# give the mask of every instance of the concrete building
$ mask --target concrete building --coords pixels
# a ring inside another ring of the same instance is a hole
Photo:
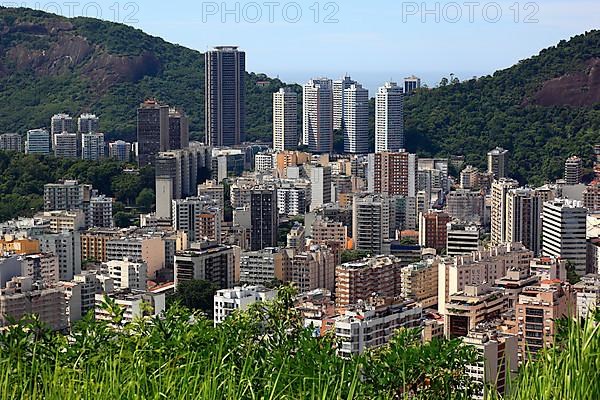
[[[494,329],[487,329],[483,327],[471,331],[468,335],[462,338],[464,343],[475,348],[480,358],[479,363],[467,365],[467,375],[474,381],[480,384],[481,390],[472,397],[473,399],[482,400],[492,397],[490,391],[494,391],[503,397],[507,391],[507,385],[510,380],[515,379],[518,372],[518,341],[516,336],[499,332]]]
[[[585,320],[591,317],[591,313],[594,312],[600,308],[600,275],[596,274],[590,274],[582,277],[580,282],[574,285],[573,288],[576,294],[577,317],[582,320]]]
[[[542,280],[559,280],[563,282],[567,282],[567,261],[564,259],[546,256],[533,259],[530,262],[529,269],[532,275],[538,276]]]
[[[520,186],[517,181],[510,179],[500,178],[492,184],[491,225],[491,241],[492,245],[498,245],[508,242],[507,233],[508,196],[509,191],[516,189]]]
[[[202,197],[211,199],[222,211],[225,207],[225,199],[224,186],[214,181],[208,181],[203,184],[197,185],[197,193],[198,197]]]
[[[52,285],[57,283],[60,279],[58,256],[53,253],[38,253],[19,257],[21,264],[21,270],[19,275],[31,278],[33,283],[41,283],[44,285]]]
[[[485,202],[484,195],[479,191],[473,191],[465,189],[459,189],[446,194],[446,206],[445,211],[454,219],[461,222],[469,224],[476,224],[482,226],[484,225],[484,206]]]
[[[523,244],[536,255],[541,254],[541,243],[542,223],[541,219],[542,207],[542,200],[534,189],[527,188],[509,190],[506,196],[506,219],[505,224],[506,230],[505,237],[506,241],[512,243],[519,242]]]
[[[81,316],[85,316],[89,312],[94,310],[95,306],[95,295],[97,291],[102,291],[108,293],[114,291],[114,282],[110,281],[110,287],[105,288],[109,290],[104,290],[98,276],[93,272],[85,271],[76,275],[75,275],[72,281],[79,286],[81,302],[81,310],[80,312]]]
[[[380,153],[369,155],[368,172],[368,184],[370,192],[391,195],[400,195],[408,197],[416,197],[417,161],[417,155],[404,152],[395,153],[381,152]]]
[[[404,79],[404,93],[408,95],[414,92],[420,88],[421,88],[421,79],[413,75],[412,76],[405,78]]]
[[[367,196],[355,196],[353,203],[353,240],[355,249],[368,252],[372,255],[390,254],[390,206],[388,196],[376,195],[369,195]]]
[[[236,265],[234,257],[234,247],[230,246],[216,245],[207,245],[207,246],[182,252],[178,252],[175,256],[175,285],[182,281],[197,280],[205,280],[213,283],[219,286],[219,288],[233,288]]]
[[[108,150],[109,158],[111,158],[119,161],[126,162],[130,161],[131,157],[131,143],[126,142],[122,140],[118,140],[114,142],[110,142],[108,146]]]
[[[38,154],[45,155],[50,154],[51,150],[51,137],[48,131],[44,129],[36,129],[27,131],[27,136],[25,144],[25,153],[30,154]]]
[[[330,203],[332,201],[331,184],[331,167],[327,166],[310,166],[307,170],[311,184],[311,201],[310,210],[312,211],[321,207],[326,204]]]
[[[600,274],[600,238],[597,238],[588,240],[587,245],[587,267],[586,269],[588,273],[595,274]]]
[[[86,217],[86,226],[90,228],[96,227],[101,228],[111,228],[114,226],[113,215],[113,207],[115,200],[114,198],[107,197],[103,195],[91,197],[90,199]]]
[[[422,247],[433,248],[439,251],[446,249],[447,245],[447,238],[448,234],[447,230],[447,226],[451,221],[451,217],[447,214],[443,212],[431,210],[425,214],[420,214],[419,233],[419,243]]]
[[[566,160],[565,165],[564,177],[566,185],[577,185],[581,183],[583,172],[583,164],[582,159],[576,156],[572,156]]]
[[[479,249],[479,243],[481,235],[481,231],[479,227],[475,225],[471,225],[452,223],[453,222],[447,224],[447,239],[446,254],[450,256],[467,255]]]
[[[344,90],[343,95],[343,115],[344,137],[344,153],[365,154],[369,152],[369,94],[367,89],[358,84],[353,84]]]
[[[375,153],[390,152],[397,152],[405,148],[404,131],[404,111],[403,107],[404,99],[403,89],[394,82],[386,82],[384,86],[380,87],[376,96],[375,117]]]
[[[272,153],[265,152],[267,153],[259,153],[254,157],[255,171],[258,172],[271,172],[274,168],[274,157]]]
[[[245,77],[246,61],[245,52],[240,50],[235,46],[217,46],[213,50],[205,52],[205,131],[208,144],[213,147],[220,147],[238,145],[244,141],[246,130],[245,126],[246,114],[246,94]]]
[[[393,298],[399,296],[401,292],[401,267],[400,259],[394,256],[377,256],[343,264],[336,267],[335,278],[336,283],[335,288],[337,306],[345,306],[356,304],[361,300],[365,301],[371,297],[375,292],[379,297]]]
[[[223,211],[212,199],[204,197],[195,197],[182,200],[174,200],[172,204],[172,216],[171,218],[173,229],[177,231],[184,231],[188,236],[188,240],[192,242],[207,240],[217,242],[221,242],[222,226],[222,217]]]
[[[321,245],[325,245],[345,249],[348,239],[348,227],[341,222],[337,221],[332,221],[318,216],[312,225],[311,243]]]
[[[343,79],[338,80],[334,80],[332,84],[333,96],[333,130],[342,130],[345,125],[346,121],[347,113],[346,103],[344,102],[344,98],[345,90],[350,88],[353,85],[357,83],[348,76],[344,76]]]
[[[540,286],[534,286],[528,287],[520,294],[516,309],[517,326],[519,345],[519,359],[520,363],[526,362],[528,356],[534,357],[541,349],[553,346],[556,329],[556,320],[565,317],[573,317],[575,313],[575,301],[573,292],[568,284],[563,284],[557,281],[542,281]]]
[[[398,329],[407,329],[420,327],[422,317],[422,309],[413,302],[408,301],[394,303],[370,304],[349,310],[342,315],[326,322],[332,323],[335,328],[335,334],[340,343],[337,352],[343,357],[348,358],[354,355],[363,353],[367,349],[378,347],[387,344],[396,333]]]
[[[600,212],[600,181],[597,181],[586,187],[583,193],[583,203],[584,207],[588,209],[591,212]]]
[[[525,288],[531,286],[535,286],[542,280],[537,274],[530,273],[529,269],[521,267],[510,267],[507,271],[504,277],[495,280],[495,286],[504,290],[505,293],[509,296],[508,301],[509,310],[514,310],[518,300],[518,298]]]
[[[80,233],[75,231],[64,231],[60,233],[43,235],[38,237],[40,245],[40,250],[45,253],[54,254],[58,257],[59,276],[59,280],[64,281],[71,281],[75,275],[81,272],[82,265]]]
[[[118,290],[128,289],[130,290],[145,291],[147,286],[147,267],[144,261],[136,262],[132,261],[127,258],[123,258],[122,260],[112,260],[102,264],[102,268],[106,269],[109,277],[113,280],[115,289]]]
[[[281,88],[279,91],[273,94],[273,149],[276,151],[295,150],[298,146],[298,95],[290,88]]]
[[[437,287],[439,268],[437,260],[431,259],[417,262],[401,268],[401,273],[400,277],[401,285],[401,290],[400,294],[402,298],[414,300],[423,308],[430,308],[437,305],[438,288]]]
[[[497,147],[489,152],[488,153],[488,173],[493,174],[494,178],[497,180],[508,177],[508,150],[498,147]]]
[[[140,292],[125,290],[106,294],[110,299],[114,300],[117,305],[124,309],[123,318],[121,322],[122,326],[131,322],[138,318],[152,318],[157,316],[166,310],[165,293]],[[95,294],[95,317],[97,320],[110,322],[112,323],[113,318],[102,306],[104,299],[104,294]]]
[[[63,210],[67,211],[74,210],[84,210],[84,203],[90,199],[91,195],[91,185],[80,184],[75,180],[67,180],[57,183],[44,185],[44,211],[54,211]]]
[[[104,143],[104,133],[86,133],[81,135],[81,158],[84,160],[93,161],[97,161],[103,158],[105,154]]]
[[[168,150],[174,150],[185,149],[189,147],[189,119],[183,110],[180,109],[170,108],[168,117],[169,121]]]
[[[277,246],[278,221],[277,192],[275,188],[257,188],[252,190],[251,195],[251,203],[250,207],[251,215],[251,250],[255,251],[269,247],[273,247]]]
[[[7,133],[0,135],[0,150],[18,152],[22,152],[22,139],[20,134],[16,133]]]
[[[245,310],[254,303],[261,302],[270,301],[276,298],[277,294],[276,290],[267,289],[261,286],[244,286],[230,289],[224,289],[217,291],[214,297],[214,324],[216,325],[223,322],[224,320],[236,311],[241,311]]]
[[[78,132],[84,134],[91,133],[95,133],[99,132],[99,118],[94,114],[85,113],[81,114],[77,121]]]
[[[587,254],[586,231],[586,224],[587,210],[581,202],[567,200],[557,199],[553,201],[544,203],[543,209],[542,238],[542,252],[544,256],[551,256],[564,259],[571,263],[580,275],[586,275],[586,258]]]
[[[285,249],[282,251],[283,259],[283,281],[294,283],[300,294],[306,293],[318,289],[326,289],[332,292],[335,288],[335,271],[337,260],[336,254],[330,249],[326,247],[313,245],[304,251],[299,251],[295,249]]]
[[[240,262],[240,284],[253,286],[258,285],[265,285],[270,284],[277,280],[283,281],[283,257],[278,248],[266,248],[258,251],[242,252]]]
[[[445,336],[451,339],[459,337],[467,336],[478,324],[498,318],[504,312],[508,310],[508,295],[501,289],[497,288],[493,288],[486,284],[478,285],[466,285],[463,291],[450,295],[450,301],[446,304],[445,321]]]
[[[303,144],[306,145],[311,153],[331,153],[333,150],[333,95],[332,80],[325,78],[313,79],[303,86]]]
[[[86,217],[82,210],[74,210],[72,211],[48,211],[35,215],[47,224],[47,232],[54,233],[61,233],[65,231],[71,232],[85,229]]]
[[[51,120],[51,129],[52,139],[56,135],[64,132],[71,133],[76,133],[76,129],[75,122],[71,116],[63,113],[52,115]]]
[[[294,184],[284,184],[277,188],[277,205],[279,214],[291,217],[305,214],[309,209],[312,198],[312,193],[311,191],[312,183],[306,182],[298,182]]]
[[[102,229],[95,228],[80,233],[81,247],[81,252],[82,260],[87,260],[100,262],[104,262],[108,261],[106,250],[106,244],[109,240],[121,237],[121,231],[114,229]]]
[[[142,167],[150,164],[154,164],[154,160],[160,151],[168,151],[169,129],[169,105],[161,104],[155,100],[149,99],[140,105],[137,111],[137,127],[138,165]]]
[[[73,159],[78,158],[78,134],[72,133],[63,132],[55,135],[53,135],[53,142],[54,156],[60,158],[69,158]]]
[[[296,249],[299,251],[303,251],[306,247],[306,242],[305,229],[301,224],[296,223],[287,235],[286,239],[287,247]]]
[[[106,258],[108,262],[114,260],[121,261],[125,258],[137,262],[142,261],[146,263],[147,269],[147,276],[151,279],[155,278],[157,272],[165,268],[167,260],[166,253],[166,247],[163,238],[156,236],[146,235],[129,234],[115,238],[112,238],[106,241]]]
[[[65,298],[60,288],[48,288],[35,284],[30,277],[15,277],[8,282],[5,288],[0,289],[0,327],[6,326],[10,323],[8,318],[18,320],[28,315],[36,315],[41,322],[45,324],[53,330],[62,330],[68,327],[68,321],[66,313],[66,309]]]

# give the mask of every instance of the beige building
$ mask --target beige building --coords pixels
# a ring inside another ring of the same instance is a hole
[[[326,289],[333,292],[335,285],[335,274],[336,256],[332,250],[324,246],[318,246],[314,245],[305,251],[301,252],[294,249],[284,249],[282,254],[283,256],[283,282],[291,282],[295,284],[300,294],[312,291],[318,289]]]
[[[318,217],[312,225],[312,243],[322,245],[333,245],[343,249],[346,248],[348,237],[348,228],[342,222],[332,221]]]
[[[140,236],[128,235],[118,238],[114,238],[106,242],[106,255],[108,261],[116,260],[120,261],[127,258],[133,261],[142,261],[146,263],[147,269],[147,275],[149,279],[153,279],[158,271],[166,267],[166,248],[162,237],[150,236]]]
[[[64,231],[78,231],[84,229],[86,221],[85,214],[80,210],[74,210],[72,211],[49,211],[41,213],[36,216],[48,222],[50,233],[61,233]]]
[[[438,260],[424,260],[410,265],[401,269],[401,297],[414,300],[424,308],[428,308],[437,305],[438,287],[437,289],[439,265],[438,267]]]
[[[99,262],[104,262],[108,261],[106,250],[106,243],[112,239],[117,238],[121,235],[121,231],[117,229],[103,229],[95,228],[84,232],[83,231],[80,237],[81,245],[81,252],[82,260],[91,260]]]
[[[508,194],[511,190],[519,188],[519,184],[516,180],[503,178],[493,182],[492,186],[491,207],[491,241],[492,245],[497,245],[507,243],[508,239],[506,235],[507,229],[506,220],[507,222],[508,204]]]
[[[567,264],[566,260],[552,257],[542,257],[531,260],[530,267],[531,274],[537,276],[542,280],[555,280],[557,279],[563,282],[567,282]]]
[[[242,252],[240,262],[240,277],[239,281],[243,285],[253,286],[269,284],[277,280],[283,281],[283,255],[278,248],[267,248],[256,251]]]

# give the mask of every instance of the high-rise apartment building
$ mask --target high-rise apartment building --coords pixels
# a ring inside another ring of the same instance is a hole
[[[430,260],[423,260],[401,268],[401,296],[406,299],[410,299],[415,301],[420,304],[423,308],[429,308],[437,304],[438,289],[437,286],[439,269],[437,260],[434,259]]]
[[[22,152],[22,139],[20,134],[16,133],[8,133],[0,135],[0,150],[7,151]]]
[[[81,135],[81,158],[84,160],[97,161],[104,158],[104,133],[85,133]]]
[[[438,211],[431,210],[431,211],[420,215],[419,234],[419,244],[424,247],[429,248],[433,248],[439,251],[446,249],[447,243],[447,224],[451,222],[451,218],[447,213]]]
[[[28,154],[40,154],[45,155],[50,154],[51,150],[51,136],[47,130],[43,129],[36,129],[27,131],[27,137],[25,147],[25,152]]]
[[[353,202],[353,234],[354,248],[357,250],[365,251],[372,255],[390,254],[390,202],[388,197],[384,195],[369,195],[367,196],[355,196]]]
[[[345,89],[343,95],[344,151],[345,153],[364,154],[369,153],[369,94],[367,89],[358,84],[352,84],[349,88]]]
[[[493,174],[494,178],[499,180],[499,179],[508,177],[508,150],[498,147],[487,153],[488,159],[488,173]]]
[[[75,275],[80,273],[82,268],[81,245],[80,232],[62,232],[60,233],[42,235],[38,237],[41,251],[50,254],[56,255],[58,264],[59,279],[62,281],[71,281]]]
[[[251,193],[251,203],[250,207],[251,215],[251,232],[250,236],[251,244],[251,251],[257,251],[269,247],[273,247],[277,246],[278,221],[277,192],[275,188],[254,188]]]
[[[245,71],[246,61],[245,52],[241,51],[235,46],[219,46],[205,53],[205,124],[206,142],[213,147],[233,146],[243,142],[245,135],[246,101],[245,96]]]
[[[343,128],[346,121],[346,110],[344,100],[344,96],[345,90],[349,88],[357,82],[353,80],[348,76],[346,76],[342,79],[333,81],[333,130],[340,130]]]
[[[190,198],[173,200],[172,211],[172,219],[173,229],[185,232],[188,236],[188,240],[192,242],[204,240],[220,243],[221,239],[222,225],[222,211],[217,203],[205,197],[194,197]]]
[[[91,185],[80,184],[75,180],[68,180],[57,183],[44,185],[44,211],[69,210],[84,210],[84,202],[89,200],[91,193]]]
[[[273,300],[277,296],[277,291],[260,286],[244,286],[242,287],[236,287],[232,289],[223,289],[218,291],[214,296],[214,321],[215,325],[222,322],[236,311],[242,311],[248,308],[251,304]]]
[[[168,150],[169,140],[169,106],[160,104],[158,101],[150,99],[140,105],[137,111],[137,132],[138,154],[138,164],[141,167],[154,163],[155,158],[159,152]]]
[[[55,134],[53,137],[53,143],[54,153],[55,157],[62,158],[69,158],[73,159],[78,157],[78,134],[72,133],[62,132],[64,133]]]
[[[283,281],[283,257],[278,248],[266,248],[258,251],[243,252],[241,255],[240,266],[240,283],[244,285],[266,285],[278,280]]]
[[[478,250],[479,248],[479,242],[481,234],[481,229],[476,225],[459,224],[450,222],[447,226],[447,241],[446,254],[449,256],[466,255]]]
[[[542,235],[542,251],[544,256],[551,256],[564,259],[571,263],[580,275],[585,275],[586,271],[586,257],[587,253],[586,234],[586,226],[587,210],[581,202],[563,199],[557,199],[553,201],[544,203],[543,210]]]
[[[102,228],[111,228],[114,226],[113,215],[113,207],[115,200],[104,195],[90,197],[89,206],[86,212],[86,227],[91,228],[95,227]]]
[[[492,184],[491,225],[491,240],[492,246],[509,242],[506,235],[507,230],[506,227],[508,204],[508,194],[510,190],[517,189],[519,186],[518,182],[511,179],[501,178]]]
[[[600,181],[595,182],[588,186],[586,188],[583,192],[583,203],[584,207],[588,209],[591,212],[600,212]]]
[[[399,195],[410,197],[416,197],[417,157],[415,154],[404,152],[392,153],[384,152],[369,155],[368,179],[369,191],[375,193],[386,194],[390,196]]]
[[[273,149],[276,151],[295,150],[298,145],[298,95],[290,88],[281,88],[279,91],[273,94]]]
[[[421,79],[413,75],[404,79],[404,93],[409,94],[413,93],[415,91],[421,87]]]
[[[189,119],[182,109],[169,108],[169,139],[168,150],[186,149],[189,145]]]
[[[465,223],[471,223],[479,225],[484,225],[485,209],[485,196],[479,191],[473,191],[466,189],[459,189],[446,194],[446,211],[452,218]]]
[[[506,198],[506,232],[505,237],[507,242],[520,242],[533,252],[535,255],[539,255],[541,250],[541,241],[542,225],[541,221],[542,203],[541,199],[537,194],[535,190],[529,188],[509,189]]]
[[[311,184],[311,198],[310,209],[311,211],[319,208],[326,204],[332,202],[331,183],[331,167],[327,166],[309,166],[308,173]]]
[[[192,280],[205,280],[217,284],[221,289],[233,287],[235,270],[234,248],[230,246],[216,245],[210,245],[202,248],[190,250],[183,252],[178,252],[175,256],[174,264],[175,268],[175,282],[176,286],[180,282]]]
[[[582,159],[576,156],[572,156],[566,160],[565,165],[564,175],[565,183],[568,185],[576,185],[582,182],[581,181],[583,170],[583,164]]]
[[[376,96],[375,117],[375,153],[386,152],[397,152],[405,148],[404,129],[404,111],[403,107],[404,99],[403,89],[393,82],[388,82],[382,87],[380,87]]]
[[[62,113],[53,115],[51,118],[51,129],[52,139],[56,135],[64,132],[71,133],[75,133],[76,131],[75,121],[73,119],[70,115]]]
[[[337,256],[332,250],[326,247],[314,245],[304,251],[288,248],[284,249],[282,253],[283,257],[283,281],[294,283],[297,288],[299,293],[306,293],[310,291],[322,288],[326,289],[332,292],[335,288],[335,272]]]
[[[95,133],[99,132],[99,119],[95,114],[83,113],[78,119],[77,126],[78,124],[78,132],[83,134],[86,133]]]
[[[115,289],[120,290],[127,289],[141,291],[145,291],[147,286],[147,267],[144,261],[133,261],[126,258],[121,259],[123,260],[112,260],[102,264],[102,268],[106,270],[111,279],[113,279]]]
[[[313,79],[303,86],[303,144],[308,146],[310,152],[317,153],[331,153],[333,150],[333,99],[332,80],[325,78]]]
[[[131,153],[131,143],[126,142],[122,140],[117,140],[117,141],[109,143],[108,147],[109,149],[109,157],[116,160],[126,162],[130,161]]]

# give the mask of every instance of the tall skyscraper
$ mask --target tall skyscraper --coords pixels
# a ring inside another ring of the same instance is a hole
[[[345,89],[343,102],[344,106],[344,153],[369,153],[369,97],[368,90],[364,88],[359,84],[352,84],[349,88]]]
[[[537,256],[541,253],[541,238],[542,226],[541,221],[542,205],[542,201],[534,189],[527,188],[511,189],[507,194],[506,229],[506,238],[507,242],[512,243],[520,242]]]
[[[566,160],[565,165],[564,175],[565,183],[568,185],[576,185],[581,183],[583,164],[581,158],[576,156],[572,156]]]
[[[78,119],[78,133],[97,133],[99,130],[99,119],[96,115],[92,114],[85,114],[81,115]]]
[[[254,188],[251,193],[251,232],[250,237],[251,247],[251,251],[261,250],[268,247],[275,247],[277,243],[278,222],[277,191],[273,188]]]
[[[385,194],[390,196],[399,195],[410,197],[416,197],[416,191],[417,161],[417,155],[405,152],[391,153],[383,152],[369,155],[368,180],[370,192]]]
[[[189,145],[189,119],[185,113],[181,110],[172,108],[169,111],[169,145],[167,150],[175,150],[187,148]]]
[[[78,158],[78,136],[76,133],[72,133],[62,132],[64,133],[57,134],[53,136],[54,140],[54,154],[56,157],[67,158]]]
[[[488,173],[493,174],[495,179],[499,179],[508,177],[508,150],[498,147],[497,147],[489,152],[488,153]]]
[[[298,125],[297,94],[289,88],[281,88],[279,91],[273,94],[273,147],[275,151],[294,150],[298,147]]]
[[[352,85],[358,83],[352,79],[348,76],[346,76],[342,79],[333,81],[333,130],[341,130],[345,123],[345,116],[346,118],[344,99],[344,94],[345,90],[351,87]]]
[[[214,147],[231,146],[244,142],[246,109],[245,100],[245,52],[241,51],[235,46],[219,46],[205,53],[205,130],[207,143]]]
[[[380,87],[376,97],[375,118],[375,153],[386,152],[397,152],[405,147],[404,132],[403,99],[403,89],[394,82],[387,82],[384,86]]]
[[[84,160],[89,160],[96,161],[104,158],[104,134],[100,133],[85,133],[81,135],[82,146],[81,147],[81,158]]]
[[[563,199],[557,199],[550,202],[546,202],[543,207],[542,234],[543,241],[542,246],[543,255],[556,257],[566,260],[572,264],[580,275],[586,275],[586,258],[587,254],[586,231],[586,226],[587,210],[581,202]]]
[[[331,80],[326,78],[312,79],[304,86],[303,93],[303,143],[309,147],[309,151],[316,153],[330,153],[333,149],[333,104],[332,99],[333,93]]]
[[[28,154],[49,154],[51,150],[51,137],[48,131],[44,129],[36,129],[27,131],[27,138],[25,148],[25,152]]]
[[[413,75],[413,76],[405,78],[404,81],[404,93],[409,94],[415,91],[421,87],[421,79]]]
[[[137,130],[138,152],[138,164],[141,167],[154,163],[155,158],[159,152],[168,150],[169,140],[169,106],[159,104],[158,101],[149,99],[140,105],[137,112]]]
[[[491,241],[492,245],[496,245],[503,244],[508,242],[506,225],[507,217],[507,207],[508,203],[507,199],[509,191],[513,189],[517,189],[519,185],[517,181],[510,179],[503,178],[493,183],[492,188],[491,221]]]
[[[9,151],[22,152],[22,139],[20,134],[16,133],[8,133],[0,135],[0,150]]]

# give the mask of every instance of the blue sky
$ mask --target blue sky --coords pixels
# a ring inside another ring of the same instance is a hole
[[[313,76],[327,76],[335,78],[347,73],[373,90],[381,83],[392,78],[399,81],[406,76],[415,74],[431,85],[435,85],[442,76],[454,73],[461,78],[484,75],[513,64],[565,39],[591,29],[600,28],[600,1],[594,0],[494,1],[428,1],[348,0],[332,2],[272,0],[242,1],[170,1],[148,0],[133,2],[114,0],[93,2],[64,0],[53,2],[17,0],[18,4],[64,14],[96,16],[100,10],[103,19],[124,22],[169,41],[202,51],[212,46],[224,44],[238,45],[247,52],[247,67],[249,71],[264,72],[287,81],[303,82]],[[0,4],[9,5],[8,1],[0,0]]]

